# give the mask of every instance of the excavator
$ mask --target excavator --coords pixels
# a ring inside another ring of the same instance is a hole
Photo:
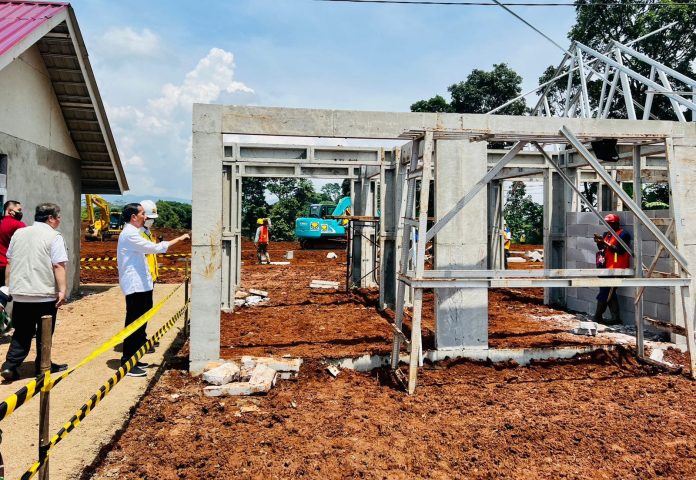
[[[111,211],[110,207],[107,201],[98,195],[89,194],[85,194],[85,200],[87,209],[88,225],[85,234],[85,239],[89,241],[97,240],[102,241],[120,233],[123,228],[123,223],[121,217],[121,213],[117,211]],[[98,219],[95,214],[95,205],[99,210],[100,215]]]
[[[324,240],[332,241],[341,240],[345,240],[347,220],[328,219],[324,216],[341,216],[350,213],[351,200],[350,197],[344,197],[336,205],[314,204],[310,205],[309,214],[307,217],[301,217],[296,219],[295,226],[295,234],[299,241],[301,248],[305,249],[314,246]]]

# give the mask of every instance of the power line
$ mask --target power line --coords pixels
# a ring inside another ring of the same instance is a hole
[[[597,7],[611,7],[634,6],[659,7],[686,6],[694,6],[694,2],[674,2],[664,3],[660,2],[656,3],[644,1],[642,2],[630,2],[614,3],[606,2],[587,4],[577,4],[573,2],[556,2],[552,3],[530,2],[507,2],[501,3],[502,6],[549,7],[578,7],[582,8]],[[380,4],[421,5],[465,6],[497,6],[499,4],[481,1],[448,1],[426,0],[313,0],[320,2]]]

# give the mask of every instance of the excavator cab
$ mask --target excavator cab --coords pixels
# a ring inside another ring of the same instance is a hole
[[[88,225],[85,231],[85,239],[89,241],[97,240],[102,241],[120,233],[123,228],[123,223],[121,217],[121,213],[117,211],[112,211],[107,201],[98,195],[86,194],[85,199],[86,204]],[[95,211],[95,205],[99,211],[99,218],[97,218]]]

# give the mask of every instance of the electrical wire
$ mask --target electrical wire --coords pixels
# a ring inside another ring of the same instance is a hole
[[[608,2],[585,4],[577,4],[573,2],[556,2],[552,3],[530,2],[505,2],[500,5],[514,7],[514,6],[535,7],[578,7],[582,8],[597,7],[611,7],[634,6],[659,7],[688,6],[694,6],[694,2],[682,2],[656,3],[644,1],[640,2],[632,2],[612,3]],[[480,1],[449,1],[427,0],[313,0],[319,2],[381,4],[420,5],[462,6],[499,6],[495,3]]]

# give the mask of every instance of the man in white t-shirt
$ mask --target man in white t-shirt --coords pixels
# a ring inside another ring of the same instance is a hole
[[[17,230],[11,240],[7,251],[8,267],[6,271],[6,283],[13,298],[13,320],[15,329],[7,355],[0,374],[7,381],[17,380],[19,376],[18,369],[29,353],[33,336],[37,338],[35,372],[38,376],[41,359],[41,316],[52,315],[54,330],[57,310],[65,302],[67,285],[66,265],[68,258],[63,237],[57,230],[61,222],[60,207],[52,203],[43,203],[36,207],[34,222],[32,226]],[[51,372],[56,373],[67,369],[67,365],[51,363]]]

